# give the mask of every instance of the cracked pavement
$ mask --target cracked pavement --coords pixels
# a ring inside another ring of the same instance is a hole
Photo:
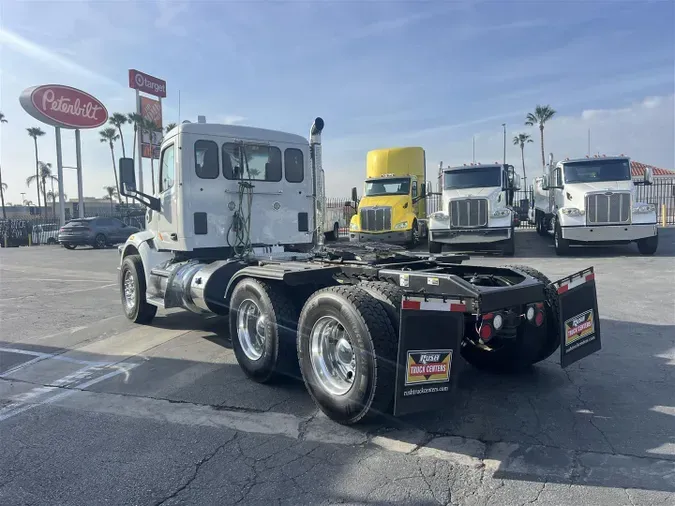
[[[593,264],[596,270],[604,350],[562,370],[557,355],[521,375],[496,376],[465,368],[453,403],[431,412],[355,427],[338,426],[317,411],[300,382],[289,380],[273,386],[258,385],[245,378],[234,359],[220,318],[205,320],[185,312],[161,313],[153,327],[133,326],[122,317],[116,283],[117,251],[43,247],[0,250],[0,505],[57,504],[71,505],[286,504],[554,505],[675,505],[675,314],[673,281],[675,277],[675,228],[661,235],[660,251],[653,257],[637,256],[634,246],[579,250],[570,258],[555,258],[548,243],[530,232],[519,232],[516,258],[473,257],[471,262],[485,265],[528,264],[554,279]]]

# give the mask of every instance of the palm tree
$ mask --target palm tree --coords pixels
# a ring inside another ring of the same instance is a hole
[[[2,182],[2,173],[0,167],[0,203],[1,201],[3,219],[6,219],[6,213],[4,197],[4,193],[7,189],[7,184]],[[0,124],[6,123],[8,122],[5,118],[4,114],[0,111]]]
[[[531,126],[538,125],[540,130],[541,145],[542,167],[545,168],[546,164],[545,160],[544,141],[544,125],[557,113],[548,105],[544,106],[536,105],[534,113],[528,113],[526,118],[525,125]]]
[[[114,175],[116,185],[115,189],[119,188],[116,166],[115,162],[114,147],[114,142],[118,140],[119,136],[115,128],[109,127],[103,129],[99,132],[101,137],[100,142],[104,143],[108,143],[111,151],[111,156]],[[119,196],[119,192],[117,192],[118,201],[121,205],[121,200]]]
[[[114,212],[113,207],[113,199],[116,195],[117,196],[119,200],[119,194],[116,187],[114,186],[104,186],[103,188],[106,192],[106,193],[103,198],[107,198],[110,200],[111,214]]]
[[[42,194],[44,198],[45,212],[47,208],[46,189],[46,182],[49,178],[52,182],[59,180],[52,174],[51,167],[51,163],[46,163],[38,160],[39,171],[39,175],[32,175],[26,179],[26,183],[29,187],[34,181],[37,185],[38,189],[38,195]]]
[[[519,146],[521,150],[521,155],[523,174],[524,184],[523,182],[523,186],[527,191],[527,182],[525,166],[524,159],[524,148],[526,143],[532,143],[533,141],[530,135],[525,133],[520,133],[513,137],[513,144]]]
[[[35,168],[36,172],[35,174],[36,178],[36,182],[38,182],[37,194],[38,200],[37,206],[40,207],[40,196],[39,173],[39,162],[38,151],[37,138],[46,134],[38,127],[27,128],[28,135],[33,138],[34,142],[35,154]]]
[[[161,133],[162,129],[156,125],[154,121],[144,118],[140,126],[143,132],[146,132],[150,138],[151,154],[150,158],[151,168],[151,182],[152,194],[156,193],[155,192],[155,187],[154,164],[154,158],[153,154],[155,141],[157,133]]]
[[[125,151],[125,147],[122,129],[122,125],[126,124],[128,120],[127,115],[120,113],[114,113],[109,119],[109,123],[115,126],[118,130],[123,152],[123,157],[126,157]]]
[[[167,133],[177,126],[177,124],[175,123],[169,123],[165,128],[165,132]]]
[[[52,201],[52,207],[53,215],[55,218],[56,214],[55,203],[55,199],[59,197],[58,192],[55,192],[53,188],[48,192],[47,193],[46,197]],[[65,193],[64,196],[64,200],[67,199],[67,195]]]
[[[129,123],[133,125],[134,132],[133,151],[132,156],[135,162],[136,155],[136,151],[137,133],[140,126],[143,120],[143,118],[140,114],[136,113],[129,113],[127,116]]]

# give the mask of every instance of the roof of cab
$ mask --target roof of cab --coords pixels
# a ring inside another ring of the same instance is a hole
[[[228,137],[277,143],[303,144],[308,145],[308,140],[303,136],[280,131],[239,125],[233,125],[209,123],[183,123],[177,126],[179,132],[207,136]],[[169,133],[173,135],[176,129],[172,129]]]
[[[459,166],[445,167],[442,170],[445,172],[459,170],[471,169],[491,167],[493,168],[496,167],[500,168],[502,166],[498,163],[488,164],[472,163],[474,164],[467,164]]]

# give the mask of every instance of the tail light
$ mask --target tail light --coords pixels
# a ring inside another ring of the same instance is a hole
[[[541,327],[545,321],[545,309],[543,303],[536,303],[528,305],[525,314],[528,321],[533,324],[537,327]]]
[[[480,316],[480,320],[477,327],[477,332],[480,338],[483,342],[487,342],[503,327],[504,321],[503,315],[499,313],[487,313]]]

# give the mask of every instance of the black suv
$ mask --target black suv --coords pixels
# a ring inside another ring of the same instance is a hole
[[[72,220],[59,230],[58,238],[58,242],[68,249],[73,249],[80,245],[89,245],[99,249],[119,243],[125,242],[130,235],[139,231],[137,227],[127,225],[117,218],[93,217],[95,218],[84,218]]]

